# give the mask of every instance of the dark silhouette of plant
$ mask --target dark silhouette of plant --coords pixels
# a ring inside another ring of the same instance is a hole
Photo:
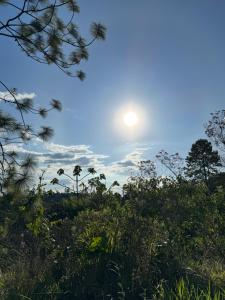
[[[183,177],[184,167],[184,160],[180,157],[179,153],[171,154],[171,155],[166,152],[165,150],[161,150],[156,156],[156,157],[160,162],[163,165],[171,172],[173,176],[178,179]]]
[[[88,60],[88,53],[87,48],[97,40],[105,40],[106,27],[99,23],[93,23],[90,28],[91,38],[88,42],[82,37],[74,20],[75,15],[80,12],[80,8],[75,0],[35,0],[5,1],[1,0],[0,5],[7,8],[7,13],[11,15],[5,19],[0,20],[0,36],[10,39],[16,43],[26,55],[38,62],[46,64],[55,64],[61,70],[70,76],[77,77],[82,81],[85,77],[84,71],[71,72],[72,67],[79,65],[82,60]],[[61,12],[68,16],[67,20],[61,17]]]
[[[77,165],[76,165],[73,170],[73,175],[75,178],[66,173],[65,173],[64,169],[60,168],[57,172],[57,173],[59,176],[63,175],[70,179],[74,184],[75,182],[75,189],[74,186],[71,188],[59,182],[60,181],[56,178],[54,178],[51,182],[52,184],[56,184],[61,186],[67,189],[68,191],[73,190],[71,191],[76,192],[77,198],[79,194],[79,186],[87,176],[92,175],[96,173],[95,169],[90,167],[90,168],[87,169],[87,173],[80,178],[82,171],[82,170],[81,166]]]
[[[77,197],[79,196],[80,190],[79,192],[79,187],[83,188],[82,189],[81,191],[87,193],[88,191],[88,186],[84,183],[84,179],[89,176],[92,175],[96,174],[96,170],[95,169],[91,167],[87,169],[87,173],[85,175],[81,176],[83,170],[82,170],[81,166],[77,165],[76,165],[73,170],[73,177],[66,173],[65,173],[64,169],[60,168],[57,172],[59,176],[63,175],[70,179],[75,185],[75,188],[74,185],[70,187],[60,182],[58,178],[54,178],[51,180],[51,184],[56,185],[63,187],[66,191],[71,192],[71,191],[76,193]],[[94,192],[92,191],[95,190],[102,193],[105,191],[109,191],[114,187],[119,185],[118,181],[114,181],[107,190],[106,185],[106,178],[104,174],[99,174],[99,176],[91,178],[87,182],[90,188],[90,192]],[[103,179],[105,183],[101,183]]]
[[[147,161],[141,161],[138,163],[138,167],[141,174],[141,177],[154,178],[157,176],[156,167],[155,163],[154,162],[150,160],[145,160]]]
[[[99,194],[103,194],[103,192],[109,192],[113,189],[112,188],[117,186],[118,188],[119,184],[117,180],[113,181],[111,185],[107,188],[106,183],[106,178],[104,174],[100,174],[100,175],[95,177],[88,180],[88,183],[91,189],[90,191],[92,192],[95,191]],[[104,183],[101,181],[104,180]]]
[[[61,111],[62,107],[59,101],[54,99],[52,100],[48,109],[34,107],[32,99],[27,98],[21,100],[17,100],[17,92],[14,90],[8,90],[0,100],[7,105],[11,106],[19,111],[19,116],[17,119],[4,111],[0,110],[0,192],[3,193],[11,186],[15,186],[19,188],[26,186],[29,182],[31,178],[31,174],[30,172],[36,166],[35,162],[29,154],[22,158],[18,156],[15,146],[17,145],[21,145],[28,142],[35,137],[40,139],[46,141],[53,135],[53,130],[49,127],[42,126],[39,130],[32,127],[32,125],[26,122],[24,114],[28,113],[41,115],[42,117],[46,117],[48,112],[54,109]]]
[[[220,110],[213,113],[211,113],[211,118],[205,126],[205,131],[208,137],[214,142],[216,146],[220,146],[225,152],[225,110]]]
[[[205,126],[205,132],[209,138],[214,144],[218,149],[220,152],[221,163],[225,166],[225,110],[220,110],[213,113],[211,113],[211,118]]]
[[[186,175],[191,178],[197,180],[202,180],[206,183],[207,183],[210,176],[217,173],[218,171],[218,167],[221,167],[220,156],[218,155],[218,151],[213,151],[212,149],[212,145],[208,140],[204,139],[199,139],[192,145],[191,150],[188,155],[186,159],[187,165],[186,171]]]

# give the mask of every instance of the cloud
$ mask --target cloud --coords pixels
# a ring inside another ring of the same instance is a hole
[[[64,166],[67,165],[73,165],[75,164],[75,160],[63,159],[64,160],[60,159],[48,159],[44,160],[44,163],[48,165],[55,164],[59,164]]]
[[[24,157],[30,154],[38,161],[38,169],[35,171],[37,179],[41,172],[42,169],[46,169],[45,178],[47,184],[49,184],[53,177],[58,177],[57,172],[59,168],[63,168],[67,174],[72,175],[73,167],[76,165],[80,165],[83,169],[85,175],[85,171],[88,167],[92,167],[96,169],[98,173],[104,173],[107,178],[107,184],[110,185],[115,179],[122,185],[126,182],[128,177],[138,173],[138,162],[144,159],[144,154],[149,148],[134,148],[134,150],[128,153],[119,160],[114,161],[109,159],[108,155],[96,153],[91,149],[90,145],[66,145],[44,142],[39,139],[35,139],[33,143],[29,143],[29,145],[11,145],[9,150],[14,150],[23,157]],[[62,175],[59,180],[63,179]],[[56,187],[49,186],[49,187],[54,188]]]
[[[103,160],[109,156],[101,154],[96,154],[91,150],[89,145],[69,145],[69,146],[51,143],[45,142],[44,144],[41,140],[37,141],[42,147],[45,153],[41,153],[37,156],[40,161],[45,164],[50,165],[57,164],[57,165],[61,164],[62,166],[69,165],[80,165],[83,167],[99,167],[103,164]]]
[[[142,159],[144,151],[148,150],[146,149],[148,148],[143,149],[140,148],[136,149],[136,150],[132,152],[127,155],[126,156],[126,160],[129,160],[137,163],[138,162]]]
[[[4,146],[5,151],[9,152],[14,151],[19,155],[21,156],[28,155],[38,156],[42,155],[42,153],[30,150],[25,148],[26,146],[21,143],[21,145],[15,144],[9,144]]]
[[[32,99],[37,95],[34,93],[29,93],[26,92],[22,93],[18,93],[14,95],[16,99],[16,100],[20,101],[21,100],[28,99]],[[0,101],[4,99],[9,101],[13,101],[14,99],[14,98],[10,93],[6,91],[4,92],[0,91]]]
[[[107,176],[120,176],[120,180],[122,180],[124,184],[124,182],[128,179],[127,178],[135,173],[137,173],[138,169],[138,162],[142,160],[144,160],[144,152],[149,149],[146,149],[148,148],[143,149],[139,149],[139,148],[129,153],[122,159],[118,161],[112,162],[111,164],[107,165],[104,166],[104,172],[105,172]]]
[[[136,170],[138,166],[138,162],[142,160],[143,158],[144,151],[148,150],[146,149],[148,148],[142,149],[139,148],[126,155],[125,158],[120,161],[116,162],[114,166],[117,166],[116,170],[121,173],[122,172],[124,172],[124,169],[131,168],[128,170]]]
[[[134,161],[130,160],[126,160],[122,161],[119,161],[117,164],[122,167],[124,168],[125,166],[125,168],[128,167],[136,167],[136,165]]]
[[[75,162],[77,165],[85,166],[89,166],[91,164],[92,160],[91,158],[86,156],[82,156],[82,157],[76,159]]]
[[[51,160],[56,160],[56,159],[60,160],[68,158],[72,158],[74,157],[73,153],[46,153],[41,155],[43,156],[53,159]]]
[[[65,166],[66,165],[79,165],[83,167],[92,166],[92,160],[89,158],[84,156],[76,159],[46,159],[44,162],[44,163],[49,165],[54,164],[61,164]]]
[[[40,142],[47,153],[34,154],[39,160],[43,165],[51,165],[49,166],[57,165],[57,168],[61,167],[63,168],[67,167],[67,168],[75,165],[79,165],[83,167],[93,167],[101,172],[106,172],[108,176],[116,176],[117,174],[129,176],[130,172],[137,171],[138,162],[143,159],[144,152],[148,149],[146,148],[138,148],[131,152],[126,155],[120,160],[107,163],[105,159],[109,157],[107,155],[94,153],[89,145],[71,145],[69,146],[51,143],[46,143]]]
[[[93,152],[91,151],[90,150],[90,146],[88,145],[75,145],[67,146],[58,144],[50,143],[45,143],[45,147],[48,151],[52,152],[61,153],[66,153],[70,152],[76,154],[90,154]]]

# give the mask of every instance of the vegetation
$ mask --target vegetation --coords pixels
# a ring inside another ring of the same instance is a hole
[[[218,151],[214,151],[213,152],[211,143],[204,139],[200,139],[193,144],[189,153],[186,160],[187,162],[187,175],[188,177],[197,179],[204,180],[206,184],[211,176],[217,173],[219,167],[221,166],[220,157],[218,154]]]
[[[96,171],[90,167],[85,174],[81,176],[82,168],[75,166],[72,176],[65,174],[63,169],[58,170],[58,175],[69,176],[75,187],[60,195],[50,191],[44,192],[42,183],[43,175],[36,190],[10,190],[0,198],[0,295],[2,299],[225,299],[224,283],[225,284],[224,262],[225,241],[224,237],[225,225],[225,189],[218,177],[221,173],[214,175],[213,171],[207,179],[215,179],[205,182],[205,169],[201,168],[189,178],[184,176],[162,177],[156,174],[155,164],[150,161],[142,161],[139,165],[140,175],[131,178],[123,187],[123,196],[106,187],[104,174],[96,175]],[[186,160],[188,162],[196,145],[206,145],[212,155],[211,143],[205,140],[199,140],[194,144]],[[170,157],[164,150],[157,157],[164,161],[178,161],[178,155]],[[86,176],[96,176],[89,179],[86,188],[79,189],[78,184]],[[211,155],[205,155],[206,163],[211,163]],[[178,166],[171,163],[169,167],[177,169]],[[55,177],[55,184],[60,184],[59,180]],[[218,152],[215,156],[219,159]]]

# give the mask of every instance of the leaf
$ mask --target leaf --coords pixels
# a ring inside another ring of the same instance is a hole
[[[91,174],[95,174],[96,172],[94,168],[88,168],[88,172]]]
[[[55,99],[52,99],[51,104],[52,108],[53,108],[59,111],[62,111],[62,105],[60,101]]]
[[[74,168],[73,172],[73,176],[79,176],[82,171],[82,168],[78,165],[77,164]]]
[[[57,172],[57,173],[60,177],[63,173],[64,175],[64,169],[60,168]]]
[[[54,185],[54,184],[58,184],[59,182],[60,181],[56,178],[53,178],[50,183]]]
[[[105,40],[106,36],[106,27],[100,23],[96,23],[94,22],[91,26],[91,33],[93,37],[99,40]]]
[[[84,72],[80,70],[78,71],[77,71],[76,75],[82,82],[84,80],[86,76]]]

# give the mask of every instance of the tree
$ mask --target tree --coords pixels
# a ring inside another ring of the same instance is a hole
[[[208,137],[214,142],[216,146],[221,146],[225,151],[225,110],[222,110],[218,111],[214,112],[216,113],[211,113],[211,118],[206,125],[206,129],[205,131]]]
[[[87,181],[88,185],[85,184],[84,179],[89,176],[97,173],[95,169],[91,167],[87,168],[86,173],[85,175],[82,174],[83,170],[81,166],[77,165],[76,165],[73,170],[73,177],[65,172],[64,169],[60,168],[57,172],[57,173],[60,177],[62,175],[68,178],[72,184],[76,184],[74,188],[74,185],[71,187],[60,182],[58,178],[53,178],[50,183],[54,185],[58,185],[64,188],[68,192],[76,193],[77,198],[81,192],[87,193],[88,191],[88,187],[90,188],[90,192],[96,191],[99,192],[106,192],[104,191],[110,192],[113,187],[118,186],[120,184],[116,181],[113,182],[107,190],[106,185],[106,176],[102,173],[98,175],[100,176],[93,177]],[[81,191],[79,191],[79,187],[82,187]],[[104,181],[104,183],[101,182]]]
[[[225,172],[221,172],[219,173],[214,175],[209,178],[208,185],[210,189],[210,190],[215,192],[218,187],[223,187],[225,190]]]
[[[73,170],[73,175],[75,178],[75,179],[71,176],[69,174],[65,173],[64,169],[60,168],[57,172],[57,173],[59,176],[63,175],[67,177],[72,182],[75,184],[75,190],[73,184],[72,188],[71,188],[59,182],[58,178],[53,178],[51,182],[52,185],[56,184],[60,186],[65,188],[68,192],[73,191],[71,192],[76,192],[77,198],[79,195],[79,185],[82,185],[83,188],[85,188],[83,181],[86,177],[90,175],[94,175],[96,172],[94,168],[90,167],[87,169],[87,173],[80,178],[82,171],[82,170],[81,166],[77,165],[76,165]]]
[[[184,166],[183,165],[183,158],[180,157],[179,153],[171,154],[171,155],[166,152],[165,150],[161,150],[156,156],[156,157],[160,162],[163,165],[167,168],[176,179],[179,179],[183,177]]]
[[[73,67],[79,65],[81,61],[88,59],[88,47],[96,40],[104,40],[105,36],[106,28],[98,22],[91,25],[91,37],[90,41],[86,41],[79,32],[78,27],[73,21],[75,14],[79,13],[80,9],[75,0],[34,0],[12,1],[0,0],[0,5],[2,9],[7,9],[7,18],[0,19],[0,37],[10,39],[17,44],[22,51],[30,58],[40,63],[47,64],[53,64],[69,76],[78,78],[83,81],[86,74],[80,70],[73,72],[71,71]],[[34,137],[38,137],[43,140],[47,140],[54,134],[51,128],[43,126],[40,130],[34,128],[26,122],[24,114],[27,113],[38,114],[44,118],[51,109],[62,110],[60,100],[52,99],[50,108],[36,108],[30,98],[21,98],[16,89],[8,88],[6,84],[0,80],[0,85],[5,89],[0,94],[0,102],[6,105],[4,110],[0,110],[0,193],[4,193],[4,191],[10,184],[22,185],[27,182],[30,176],[30,170],[34,167],[34,163],[30,155],[23,160],[18,157],[16,152],[12,145],[15,145],[30,141]],[[6,112],[8,107],[16,109],[19,113],[18,117]],[[60,16],[68,16],[68,20],[66,20]]]
[[[154,178],[157,176],[156,167],[155,163],[154,162],[150,160],[145,160],[147,161],[141,161],[138,163],[138,167],[140,172],[141,177]]]
[[[221,161],[224,167],[225,165],[225,118],[225,110],[220,110],[213,113],[211,113],[211,118],[205,126],[205,132],[219,150],[221,155]]]
[[[204,139],[199,139],[192,145],[191,150],[188,155],[186,159],[187,164],[186,173],[187,176],[196,180],[202,180],[206,183],[207,183],[210,176],[217,173],[218,171],[218,167],[221,166],[220,157],[218,154],[218,151],[213,151],[212,149],[212,145],[208,140]]]

